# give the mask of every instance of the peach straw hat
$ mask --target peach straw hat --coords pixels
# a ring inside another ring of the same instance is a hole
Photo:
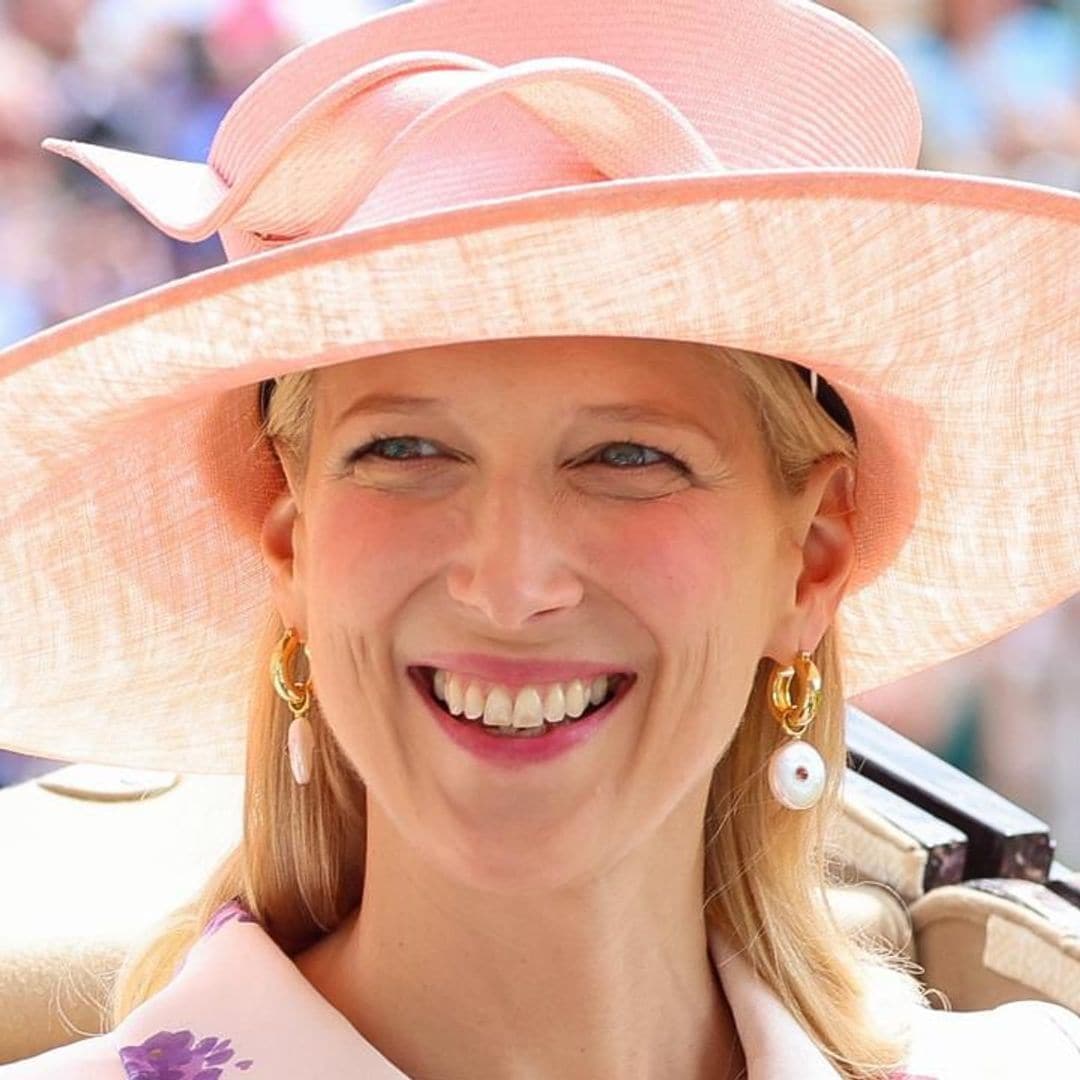
[[[854,695],[970,650],[1040,613],[1080,589],[1080,349],[1080,196],[1033,184],[916,170],[922,123],[913,86],[896,58],[863,29],[822,7],[796,0],[432,0],[397,7],[283,57],[238,98],[222,122],[205,165],[50,139],[45,146],[86,165],[168,235],[193,241],[219,231],[229,262],[73,319],[0,353],[2,648],[0,746],[62,760],[211,773],[243,772],[247,697],[255,680],[253,642],[269,608],[269,579],[258,549],[259,522],[284,480],[270,448],[257,440],[262,382],[285,373],[403,349],[482,339],[581,334],[675,339],[737,346],[797,361],[841,396],[861,451],[856,487],[857,571],[837,619],[845,648],[845,692]]]

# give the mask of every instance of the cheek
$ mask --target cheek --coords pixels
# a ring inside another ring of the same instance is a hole
[[[623,605],[666,624],[673,622],[689,631],[694,627],[714,623],[717,617],[734,616],[740,607],[752,602],[746,590],[760,575],[759,558],[762,545],[753,541],[747,515],[713,506],[697,507],[673,500],[638,506],[610,516],[593,515],[580,527],[586,565]]]
[[[308,543],[313,554],[305,568],[310,602],[318,605],[324,613],[341,612],[342,621],[355,622],[358,618],[368,625],[378,622],[381,613],[392,608],[416,585],[446,543],[437,526],[439,515],[424,511],[415,501],[385,497],[367,497],[354,491],[345,491],[322,500],[313,510]]]
[[[657,740],[675,739],[689,746],[706,747],[711,757],[719,757],[733,734],[756,672],[769,609],[769,525],[750,505],[714,500],[703,505],[659,503],[623,515],[615,529],[610,521],[604,529],[594,520],[583,535],[597,579],[646,627],[658,651],[654,698]],[[679,755],[677,768],[695,771],[694,754]]]

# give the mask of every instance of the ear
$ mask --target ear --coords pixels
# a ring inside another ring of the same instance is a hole
[[[791,501],[785,539],[792,560],[784,563],[792,572],[780,574],[784,594],[780,600],[779,616],[764,653],[781,664],[789,664],[800,651],[813,651],[832,622],[854,568],[855,548],[853,519],[854,503],[854,473],[851,465],[831,456],[819,462],[812,469],[805,490]]]
[[[306,640],[306,605],[303,593],[302,557],[303,523],[295,498],[290,489],[286,488],[274,501],[263,520],[260,538],[261,553],[271,575],[273,600],[286,626],[296,628],[302,639]]]

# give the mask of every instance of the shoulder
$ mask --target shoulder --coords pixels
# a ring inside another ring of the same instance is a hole
[[[7,1064],[0,1064],[0,1080],[72,1080],[75,1076],[82,1080],[127,1080],[128,1075],[116,1051],[111,1037],[107,1034],[82,1039],[70,1044],[54,1048],[29,1058]]]
[[[1016,1080],[1023,1077],[1080,1077],[1080,1016],[1061,1005],[1031,1000],[1006,1003],[987,1010],[962,1012],[922,1009],[913,1024],[911,1050],[907,1070],[909,1076],[940,1080]]]

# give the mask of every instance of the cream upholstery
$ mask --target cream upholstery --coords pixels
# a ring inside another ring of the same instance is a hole
[[[880,889],[904,900],[902,922],[912,933],[907,954],[923,968],[923,985],[937,991],[957,1011],[983,1010],[1009,1001],[1034,999],[1058,1003],[1080,1013],[1080,909],[1041,883],[1016,879],[975,879],[925,890],[922,883],[927,864],[926,853],[905,826],[914,818],[908,814],[889,820],[861,796],[861,785],[848,784],[845,789],[845,813],[830,837],[844,880],[877,882]],[[898,923],[884,932],[890,942],[902,946]],[[883,905],[879,918],[887,919]]]
[[[0,833],[3,837],[5,887],[0,899],[0,1062],[15,1061],[105,1030],[97,1003],[103,1001],[112,975],[127,947],[172,909],[186,901],[241,836],[243,779],[139,772],[75,765],[0,790]],[[163,781],[172,786],[153,794]]]
[[[1041,884],[1019,880],[986,879],[933,890],[912,904],[910,913],[915,932],[916,945],[927,983],[941,990],[955,1009],[967,1011],[990,1008],[1020,998],[1033,998],[1062,1004],[1080,1013],[1080,910]]]

